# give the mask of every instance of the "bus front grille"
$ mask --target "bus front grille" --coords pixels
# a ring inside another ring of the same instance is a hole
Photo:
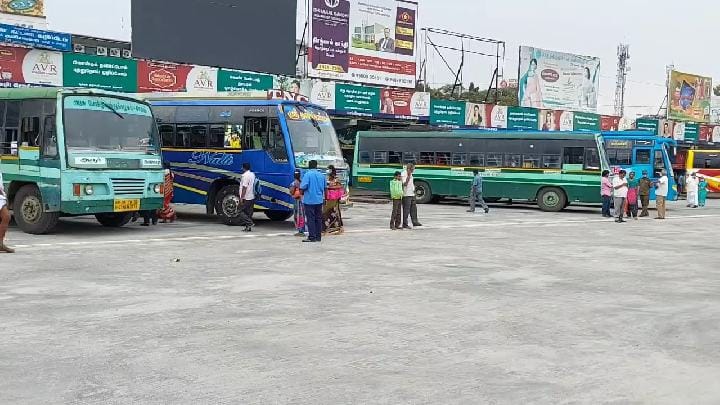
[[[140,195],[144,194],[145,188],[145,183],[143,179],[111,179],[114,195]]]

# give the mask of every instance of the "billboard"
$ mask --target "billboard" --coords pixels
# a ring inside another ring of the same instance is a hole
[[[72,51],[72,36],[69,34],[28,28],[6,24],[0,24],[0,42],[55,50],[62,51]]]
[[[290,75],[295,75],[297,0],[274,0],[252,1],[234,0],[212,1],[184,0],[132,0],[131,7],[133,53],[136,57],[182,63],[215,66],[251,71]]]
[[[551,109],[596,113],[599,87],[600,63],[599,58],[546,50],[522,45],[519,53],[518,98],[521,106],[542,109]]]
[[[415,55],[417,3],[400,0],[369,0],[359,1],[339,0],[311,0],[311,18],[309,60],[309,76],[314,77],[406,88],[414,88],[416,70]]]
[[[138,81],[137,70],[138,64],[136,60],[80,54],[66,53],[63,56],[63,78],[64,86],[71,87],[87,87],[113,91],[133,93],[137,92]]]
[[[0,0],[0,13],[14,14],[19,15],[35,17],[44,17],[44,0]]]
[[[706,123],[710,121],[710,113],[712,86],[712,78],[675,71],[673,69],[670,73],[668,85],[668,119]]]
[[[62,53],[44,50],[13,47],[0,47],[0,81],[7,83],[35,85],[50,86],[63,86],[63,58]]]

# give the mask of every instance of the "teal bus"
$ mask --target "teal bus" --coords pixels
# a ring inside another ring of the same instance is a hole
[[[0,169],[3,174],[9,206],[20,229],[30,234],[44,234],[52,231],[61,216],[94,215],[101,224],[108,227],[121,227],[130,221],[133,212],[162,208],[164,175],[160,153],[157,127],[149,104],[128,96],[90,89],[32,88],[30,89],[0,89]]]
[[[600,188],[601,171],[610,169],[601,135],[592,133],[508,132],[492,132],[477,130],[446,131],[441,130],[411,132],[373,131],[357,133],[353,175],[355,187],[362,189],[387,192],[392,174],[411,162],[416,165],[415,178],[417,203],[428,203],[446,196],[468,196],[474,169],[478,169],[484,178],[483,193],[486,201],[493,202],[505,199],[535,201],[543,211],[560,211],[572,203],[601,203]]]

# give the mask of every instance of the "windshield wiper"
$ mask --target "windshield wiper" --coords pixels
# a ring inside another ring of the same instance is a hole
[[[99,99],[101,104],[106,108],[108,109],[121,119],[125,119],[126,118],[113,107],[109,104],[101,99]]]

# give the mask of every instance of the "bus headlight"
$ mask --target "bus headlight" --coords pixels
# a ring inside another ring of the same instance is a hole
[[[84,188],[84,193],[87,195],[93,195],[94,193],[94,189],[92,185],[85,185]]]
[[[155,184],[153,188],[154,193],[159,194],[163,193],[162,192],[162,188],[161,184]]]

